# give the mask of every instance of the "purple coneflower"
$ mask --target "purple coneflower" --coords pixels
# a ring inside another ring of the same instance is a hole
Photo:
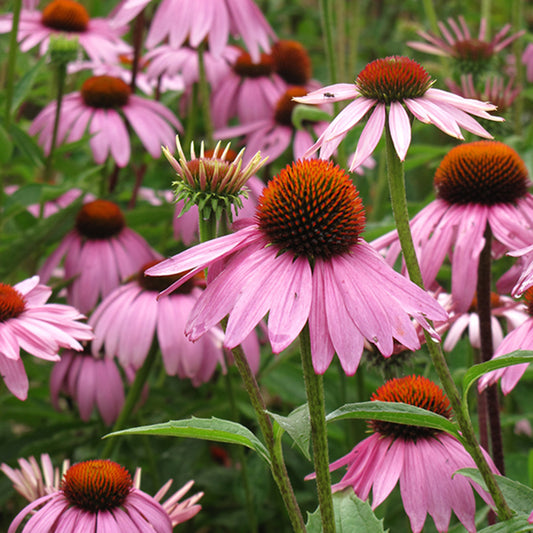
[[[73,465],[66,472],[58,490],[37,499],[24,508],[11,523],[8,533],[15,533],[27,515],[31,513],[31,517],[21,531],[23,532],[38,531],[42,533],[75,533],[81,531],[90,531],[96,533],[122,533],[126,531],[153,531],[159,533],[171,533],[174,525],[188,519],[200,510],[200,505],[194,505],[201,495],[196,495],[188,500],[197,499],[190,505],[183,501],[181,507],[175,499],[177,495],[183,496],[182,490],[168,501],[162,504],[157,500],[162,498],[169,488],[167,483],[154,498],[140,490],[124,467],[110,460],[90,460]]]
[[[167,37],[171,47],[178,48],[186,41],[196,49],[206,38],[210,51],[215,55],[220,55],[228,42],[230,34],[242,38],[254,61],[259,61],[260,49],[268,52],[270,48],[269,41],[275,37],[274,32],[253,0],[163,0],[158,6],[151,23],[145,44],[148,49],[153,48]],[[130,21],[148,5],[151,0],[123,0],[112,14],[112,19],[116,25],[121,26]],[[177,25],[176,20],[181,21]]]
[[[110,201],[98,199],[85,204],[78,213],[75,228],[69,232],[42,266],[40,274],[45,282],[49,279],[54,269],[65,256],[64,269],[65,278],[72,281],[67,288],[67,301],[84,313],[93,309],[100,297],[105,297],[125,279],[136,272],[141,266],[157,257],[156,253],[141,236],[126,226],[124,216],[118,206]]]
[[[450,325],[443,346],[444,351],[452,351],[455,347],[465,331],[468,330],[468,336],[470,344],[473,348],[481,349],[481,344],[479,322],[479,317],[477,309],[477,297],[474,297],[469,309],[465,312],[455,312],[453,309],[454,305],[453,298],[448,294],[443,293],[438,296],[438,300],[448,312],[450,316]],[[515,329],[526,320],[528,315],[525,312],[525,307],[511,298],[495,293],[491,293],[491,326],[493,342],[493,347],[496,348],[502,342],[504,335],[499,319],[504,319],[507,327],[507,331]]]
[[[97,18],[91,18],[84,6],[73,0],[53,0],[47,4],[42,11],[35,10],[37,2],[30,2],[31,9],[23,9],[21,12],[17,39],[20,43],[21,51],[27,51],[40,44],[40,52],[42,56],[47,51],[51,35],[58,34],[63,34],[77,39],[80,45],[92,60],[103,62],[113,62],[119,54],[127,52],[132,48],[119,38],[126,31],[125,27],[111,26],[109,19]],[[12,25],[12,14],[0,15],[0,34],[11,31]]]
[[[528,82],[533,82],[533,43],[531,43],[526,46],[522,56],[522,61],[526,67],[526,73]]]
[[[21,400],[25,400],[28,392],[28,380],[20,354],[21,349],[30,354],[48,361],[59,361],[59,348],[69,348],[75,350],[83,350],[79,340],[89,340],[93,338],[92,329],[86,324],[79,322],[84,316],[76,309],[68,305],[46,303],[52,292],[51,288],[40,284],[39,276],[34,276],[13,286],[0,283],[0,373],[9,391]]]
[[[292,123],[292,113],[297,104],[294,98],[307,94],[307,88],[298,86],[292,86],[278,95],[277,100],[270,109],[268,116],[244,124],[219,129],[214,133],[217,138],[229,138],[244,135],[247,153],[254,153],[259,151],[272,162],[279,157],[292,145],[294,160],[302,159],[309,152],[309,148],[314,141],[314,137],[320,136],[328,126],[327,122],[321,121],[309,123],[306,128],[298,129]]]
[[[520,325],[507,334],[494,352],[493,359],[517,350],[533,350],[533,287],[525,291],[524,298],[527,308],[528,318]],[[501,386],[503,394],[507,394],[513,390],[529,365],[528,363],[523,363],[499,369],[489,372],[481,377],[478,386],[479,390],[484,390],[486,387],[495,383],[501,378]]]
[[[451,289],[456,312],[464,312],[470,307],[476,288],[479,258],[485,242],[484,233],[488,224],[493,236],[492,252],[494,257],[499,257],[507,251],[522,248],[533,240],[532,217],[533,197],[528,191],[529,182],[527,169],[523,161],[513,149],[503,143],[495,141],[480,141],[456,146],[444,157],[436,172],[434,179],[437,198],[418,213],[411,221],[411,230],[425,286],[431,287],[446,256],[450,257],[452,270]],[[393,265],[401,250],[396,229],[372,243],[378,251],[387,248],[386,257],[388,263]]]
[[[357,145],[356,154],[350,167],[351,172],[362,164],[371,156],[383,133],[387,118],[395,150],[400,160],[404,160],[411,141],[411,116],[417,117],[420,122],[433,124],[446,133],[459,139],[463,139],[460,127],[482,137],[493,138],[470,114],[490,120],[501,121],[500,117],[492,116],[486,112],[497,109],[493,104],[464,98],[442,90],[432,88],[433,82],[427,72],[416,62],[406,57],[392,56],[369,63],[359,74],[354,84],[335,84],[312,92],[305,96],[296,98],[297,102],[308,104],[320,104],[351,99],[355,100],[344,108],[328,126],[316,142],[305,154],[309,155],[320,148],[320,158],[327,159],[332,155],[349,130],[359,122],[372,110]]]
[[[472,36],[463,16],[458,17],[459,25],[452,17],[447,20],[451,32],[441,20],[437,23],[444,38],[437,36],[430,32],[418,31],[417,33],[428,42],[409,41],[406,45],[423,52],[441,56],[449,56],[458,61],[462,72],[467,73],[479,70],[476,65],[482,64],[487,65],[491,58],[525,33],[525,30],[506,36],[511,28],[511,24],[506,24],[491,40],[487,40],[487,20],[482,17],[477,38]]]
[[[167,294],[205,268],[209,268],[209,283],[193,309],[186,330],[187,337],[195,341],[229,314],[224,345],[231,349],[242,342],[268,312],[268,336],[275,354],[290,346],[308,321],[314,369],[318,373],[325,373],[336,351],[346,374],[355,374],[362,352],[365,337],[374,343],[386,357],[393,352],[393,337],[412,349],[417,349],[420,344],[411,316],[426,329],[433,331],[426,320],[445,320],[447,315],[432,297],[386,265],[377,252],[360,237],[365,221],[363,206],[357,190],[346,173],[333,163],[320,160],[301,160],[282,170],[264,189],[254,219],[240,221],[241,229],[235,233],[203,243],[149,269],[146,274],[158,276],[188,273],[162,293]]]
[[[60,394],[66,394],[78,408],[80,418],[84,421],[89,421],[93,409],[97,408],[105,424],[109,426],[115,422],[123,406],[125,399],[122,377],[114,359],[94,356],[87,347],[83,352],[76,352],[69,350],[62,353],[61,360],[55,364],[50,377],[50,392],[52,405],[60,411],[59,398]]]
[[[224,352],[222,347],[223,333],[217,327],[193,344],[184,334],[186,323],[190,313],[202,293],[202,288],[205,284],[202,273],[186,282],[165,298],[157,300],[158,293],[166,288],[173,280],[144,276],[144,270],[160,260],[145,265],[139,272],[135,279],[113,291],[95,310],[89,321],[95,331],[95,339],[92,344],[93,353],[97,355],[102,348],[107,357],[117,357],[123,366],[131,366],[135,369],[141,367],[156,336],[167,375],[177,375],[182,379],[190,379],[195,387],[210,380],[219,364],[225,370]],[[244,349],[254,373],[259,369],[259,344],[256,336],[253,332],[244,342]]]
[[[56,491],[59,489],[62,476],[68,469],[70,464],[68,460],[64,461],[62,466],[61,473],[58,467],[54,467],[48,454],[41,454],[41,468],[37,460],[32,456],[27,459],[19,457],[18,461],[20,468],[12,468],[8,465],[4,463],[0,464],[0,469],[11,481],[15,490],[30,502]]]
[[[472,486],[488,504],[492,504],[492,498],[474,482],[455,472],[462,468],[476,468],[473,460],[463,447],[453,436],[435,429],[374,420],[368,423],[373,434],[361,442],[348,454],[330,465],[331,471],[347,465],[347,471],[341,481],[331,487],[335,492],[352,486],[359,499],[366,500],[372,489],[372,509],[378,507],[387,497],[399,481],[402,501],[414,533],[422,532],[427,513],[431,515],[439,532],[447,532],[452,510],[469,532],[475,532],[475,501]],[[388,381],[373,394],[372,401],[401,402],[428,410],[451,419],[451,410],[448,399],[436,384],[421,376],[409,376]],[[492,470],[497,473],[496,469],[487,453],[484,454]]]
[[[130,160],[131,148],[127,124],[131,126],[148,152],[156,159],[161,153],[161,146],[172,142],[176,129],[181,130],[182,126],[173,113],[160,103],[132,94],[130,88],[121,78],[105,75],[89,77],[83,84],[80,92],[71,93],[65,96],[61,107],[57,139],[57,143],[77,141],[81,139],[87,129],[91,136],[89,141],[95,161],[99,164],[103,164],[110,153],[119,168],[126,166]],[[28,130],[31,135],[39,134],[38,142],[44,149],[45,153],[50,153],[56,108],[56,101],[47,105],[34,120]]]

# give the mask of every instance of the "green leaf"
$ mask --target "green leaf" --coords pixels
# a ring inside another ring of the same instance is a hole
[[[497,483],[507,503],[512,510],[518,513],[523,513],[529,515],[533,510],[533,489],[523,484],[503,476],[495,475]],[[464,468],[455,472],[461,474],[473,480],[486,490],[486,485],[479,471],[474,468]]]
[[[333,504],[335,516],[336,533],[385,533],[383,526],[383,520],[379,520],[373,512],[368,502],[358,499],[351,488],[340,492],[333,493]],[[314,513],[308,513],[308,520],[306,527],[308,533],[322,533],[322,526],[319,507]]]
[[[270,456],[264,444],[247,428],[239,423],[214,417],[207,419],[193,417],[185,420],[172,420],[164,423],[138,427],[110,433],[104,437],[131,434],[145,434],[165,436],[184,437],[210,441],[237,444],[245,446],[257,452],[266,462],[270,464]]]
[[[457,427],[455,423],[445,417],[424,409],[411,405],[399,402],[370,401],[343,405],[338,409],[326,416],[327,422],[332,421],[355,418],[360,419],[378,420],[415,426],[427,427],[444,431],[451,434],[460,440],[462,440]]]
[[[0,164],[6,164],[11,158],[13,151],[13,144],[9,135],[5,128],[0,123]]]
[[[484,374],[490,371],[518,364],[523,363],[533,363],[533,351],[517,350],[505,355],[495,358],[483,363],[472,366],[465,374],[463,378],[463,396],[466,400],[466,397],[470,388],[475,381]]]
[[[304,456],[310,461],[311,457],[309,449],[311,428],[308,404],[307,403],[300,406],[294,410],[286,417],[269,412],[268,413],[289,435],[293,440]]]
[[[26,158],[35,166],[41,166],[44,162],[42,151],[31,137],[23,130],[15,124],[11,124],[9,132],[13,141],[15,147],[17,147]]]
[[[25,73],[15,86],[12,107],[12,112],[14,112],[21,104],[27,96],[32,87],[32,86],[37,75],[45,63],[47,58],[44,54],[37,63],[29,70]]]
[[[533,531],[533,526],[528,523],[528,515],[520,515],[513,518],[509,520],[501,522],[478,531],[478,533],[524,533]]]

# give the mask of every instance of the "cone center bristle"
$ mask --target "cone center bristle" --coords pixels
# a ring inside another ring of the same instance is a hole
[[[348,252],[357,243],[365,224],[364,209],[357,190],[346,173],[331,162],[317,159],[299,161],[288,166],[270,181],[260,197],[256,215],[259,226],[271,242],[284,251],[291,251],[297,256],[305,256],[311,259],[317,257],[328,258]]]
[[[371,398],[372,401],[394,402],[401,402],[421,408],[451,419],[451,407],[448,399],[439,386],[423,376],[406,376],[389,380],[374,393]],[[424,438],[434,436],[438,431],[431,428],[373,420],[369,423],[373,430],[385,436],[415,441],[419,438]]]
[[[74,506],[91,513],[102,511],[108,511],[121,507],[133,487],[132,479],[128,471],[122,466],[110,460],[92,460],[73,465],[65,474],[60,488],[69,502]]]
[[[416,62],[406,57],[400,56],[393,56],[376,60],[370,63],[361,71],[356,80],[356,86],[361,95],[368,98],[375,99],[386,104],[396,101],[401,101],[407,98],[417,98],[423,96],[432,84],[431,78],[424,68]]]
[[[25,302],[21,293],[11,286],[7,284],[0,283],[0,323],[4,322],[10,319],[18,317],[25,309]]]
[[[45,7],[42,12],[42,16],[41,20],[42,24],[52,29],[60,31],[80,33],[86,31],[90,20],[88,13],[84,6],[73,0],[54,0]]]
[[[84,205],[79,212],[76,219],[76,228],[81,235],[89,239],[107,239],[120,233],[125,226],[125,219],[120,209],[115,203],[105,200],[98,199]]]
[[[283,94],[276,104],[274,118],[277,123],[284,126],[292,126],[292,112],[298,103],[293,100],[293,98],[305,96],[308,92],[304,87],[291,87]]]
[[[528,188],[528,171],[523,161],[513,149],[499,141],[477,141],[456,146],[445,156],[437,170],[434,179],[437,196],[442,199],[454,204],[463,204],[472,203],[486,205],[491,205],[505,203],[514,203],[520,198],[526,195]]]
[[[83,84],[81,90],[82,99],[87,106],[99,109],[111,109],[120,108],[124,106],[128,103],[131,92],[130,88],[123,80],[112,76],[102,75],[88,78]]]

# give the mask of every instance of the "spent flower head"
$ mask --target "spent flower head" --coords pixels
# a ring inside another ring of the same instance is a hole
[[[229,143],[222,151],[220,140],[211,154],[206,151],[202,141],[199,156],[195,154],[194,142],[191,143],[190,157],[188,161],[177,135],[176,144],[178,152],[178,160],[172,155],[167,147],[163,147],[163,153],[177,174],[178,179],[173,182],[175,189],[176,201],[184,200],[183,214],[194,205],[197,205],[201,216],[205,220],[209,219],[212,215],[219,219],[225,212],[231,222],[233,214],[232,210],[237,214],[238,209],[242,207],[242,197],[246,198],[247,192],[245,185],[249,178],[266,163],[266,158],[262,158],[260,152],[256,153],[247,164],[243,166],[244,147],[232,160]]]

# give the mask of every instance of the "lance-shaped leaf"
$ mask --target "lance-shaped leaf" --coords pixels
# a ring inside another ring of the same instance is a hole
[[[269,414],[279,425],[294,441],[297,446],[308,460],[311,460],[309,448],[311,427],[308,403],[300,406],[294,410],[286,417],[269,412]]]

